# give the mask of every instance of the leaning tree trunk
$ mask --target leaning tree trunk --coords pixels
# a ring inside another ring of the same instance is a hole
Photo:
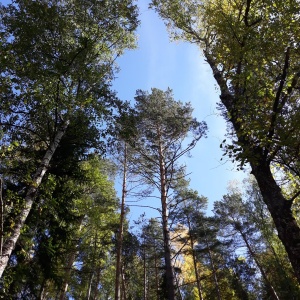
[[[25,204],[19,215],[15,221],[15,225],[12,230],[10,235],[6,239],[2,247],[2,255],[0,258],[0,279],[7,265],[12,252],[20,235],[21,231],[30,212],[37,192],[39,187],[46,172],[49,166],[51,160],[68,126],[69,122],[65,122],[63,126],[60,127],[55,136],[44,156],[37,170],[34,175],[25,197]]]
[[[288,201],[283,195],[280,188],[277,184],[271,172],[270,165],[261,148],[257,147],[250,147],[249,142],[241,137],[239,137],[240,144],[247,149],[247,159],[251,162],[252,173],[255,177],[261,192],[263,199],[269,210],[278,232],[278,235],[286,250],[290,261],[298,281],[300,284],[300,229],[292,213],[291,206],[293,201]],[[218,68],[214,60],[207,51],[203,51],[213,72],[213,75],[219,86],[221,91],[220,99],[223,104],[231,116],[230,120],[238,136],[241,128],[240,122],[238,122],[238,115],[235,108],[236,99],[232,94],[229,89],[221,71]],[[256,158],[254,162],[252,158]]]
[[[251,256],[254,260],[266,284],[270,291],[271,295],[274,300],[279,300],[278,296],[273,286],[269,280],[266,273],[265,273],[264,269],[258,260],[256,255],[251,246],[244,232],[239,228],[238,230],[244,241],[249,252]]]
[[[300,283],[300,229],[292,213],[291,206],[293,201],[287,201],[283,195],[272,174],[269,165],[260,164],[256,166],[252,166],[252,172],[256,179],[262,195],[263,199],[269,210],[278,232],[278,235],[286,250],[290,261],[294,270],[299,283]]]

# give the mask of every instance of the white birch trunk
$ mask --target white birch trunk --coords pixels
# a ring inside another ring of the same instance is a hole
[[[67,121],[57,132],[54,139],[51,143],[42,160],[38,168],[33,177],[32,182],[29,187],[25,197],[25,204],[19,216],[17,217],[14,228],[13,228],[10,236],[6,238],[2,248],[2,255],[0,258],[0,279],[7,265],[12,252],[20,235],[20,233],[23,227],[32,207],[37,191],[48,168],[51,160],[68,126],[69,122]]]

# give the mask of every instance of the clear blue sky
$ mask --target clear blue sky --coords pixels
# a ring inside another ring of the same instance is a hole
[[[223,153],[219,147],[226,134],[226,124],[216,108],[216,104],[219,100],[219,93],[212,74],[199,49],[194,45],[182,42],[170,42],[166,27],[153,10],[148,10],[148,0],[139,0],[141,24],[138,31],[138,49],[126,52],[118,61],[121,70],[117,75],[114,86],[120,98],[126,100],[132,100],[137,89],[149,90],[153,87],[165,90],[169,87],[172,88],[175,100],[190,101],[194,109],[194,116],[199,120],[206,120],[209,130],[207,139],[200,140],[198,144],[192,151],[192,158],[184,158],[188,173],[192,172],[191,177],[191,187],[209,199],[209,212],[212,208],[212,202],[220,200],[227,191],[228,182],[232,180],[242,180],[245,176],[243,172],[238,172],[232,163],[220,161]],[[136,218],[146,210],[142,208],[130,207],[131,212],[129,216],[132,220]],[[157,200],[151,200],[144,203],[154,206],[160,205]],[[152,215],[151,211],[147,209],[146,213],[148,217]]]

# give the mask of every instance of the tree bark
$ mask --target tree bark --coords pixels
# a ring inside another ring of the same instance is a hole
[[[123,266],[121,269],[122,285],[122,294],[121,292],[122,296],[121,299],[123,300],[127,300],[127,292],[126,285],[125,274]]]
[[[65,275],[64,273],[64,278],[63,283],[61,287],[59,298],[59,300],[64,300],[68,287],[70,278],[71,270],[72,272],[72,267],[76,259],[78,252],[77,247],[78,249],[79,243],[76,243],[75,249],[72,251],[69,257],[67,265]],[[83,221],[85,216],[83,215],[79,221],[79,228],[78,232],[80,233],[82,229],[83,225]]]
[[[64,300],[66,292],[67,292],[69,281],[69,279],[71,272],[73,264],[76,258],[77,250],[74,250],[71,254],[68,261],[66,272],[64,276],[65,278],[62,285],[60,294],[59,299],[60,300]]]
[[[264,269],[258,260],[255,253],[252,248],[245,234],[240,229],[238,230],[242,237],[250,254],[254,260],[256,264],[259,269],[262,276],[265,281],[265,282],[271,293],[273,299],[275,300],[279,300],[278,296],[274,288],[268,278],[264,270]]]
[[[92,272],[90,277],[89,280],[88,288],[86,298],[86,300],[90,300],[91,295],[92,287],[94,276],[94,272]]]
[[[148,296],[147,298],[147,277],[146,260],[146,247],[145,240],[144,238],[143,253],[143,282],[144,286],[143,288],[144,300],[147,300]]]
[[[217,275],[217,271],[215,267],[215,265],[214,263],[212,254],[210,248],[207,238],[205,238],[206,243],[207,245],[209,257],[211,265],[213,271],[213,275],[214,281],[216,287],[217,295],[218,300],[222,300],[222,298],[218,281]]]
[[[300,283],[300,229],[294,217],[293,216],[291,208],[292,202],[285,199],[271,172],[269,164],[252,165],[252,172],[256,179],[262,195],[263,199],[269,210],[278,232],[278,235],[285,248],[299,283]]]
[[[164,160],[164,156],[162,144],[160,139],[161,135],[159,128],[158,127],[157,131],[159,139],[159,155],[160,177],[160,181],[162,213],[163,240],[164,242],[164,257],[165,261],[166,279],[167,290],[168,300],[175,300],[175,288],[174,277],[171,258],[170,239],[170,235],[168,225],[168,218],[167,195],[167,189],[166,174],[166,170]]]
[[[159,291],[158,276],[157,258],[156,244],[155,246],[155,250],[154,248],[155,252],[154,254],[155,264],[155,282],[156,298],[158,300],[159,298]]]
[[[93,300],[97,300],[99,291],[99,289],[97,285],[95,288],[94,296],[93,294]],[[99,283],[100,281],[101,269],[100,266],[97,270],[97,276],[96,280],[98,280],[95,282]]]
[[[4,236],[3,228],[4,220],[4,206],[2,193],[3,189],[3,180],[4,179],[0,178],[0,257],[2,257],[2,252]]]
[[[192,253],[193,263],[195,274],[197,287],[198,291],[198,295],[200,300],[204,300],[203,299],[202,287],[199,274],[197,268],[197,261],[195,247],[195,242],[193,237],[191,233],[192,228],[189,216],[190,215],[186,214],[187,224],[188,224],[189,236]],[[186,209],[186,204],[184,200],[184,206]]]
[[[32,182],[29,187],[26,194],[25,199],[25,203],[24,207],[15,222],[15,226],[14,226],[10,235],[6,239],[3,244],[2,251],[2,255],[0,259],[0,278],[1,278],[10,258],[11,254],[15,247],[17,241],[20,235],[21,231],[30,212],[36,195],[39,187],[46,172],[49,166],[51,160],[69,124],[67,120],[60,128],[57,132],[54,138],[44,156],[38,168],[33,177]]]
[[[239,135],[240,131],[240,124],[237,120],[240,115],[236,114],[235,105],[237,101],[236,97],[233,96],[228,87],[221,71],[219,71],[215,62],[208,52],[204,51],[207,60],[213,72],[213,75],[219,86],[221,91],[220,99],[231,116],[230,120],[237,134],[240,143],[248,153],[246,157],[250,162],[252,173],[256,179],[262,195],[263,199],[269,210],[278,232],[278,235],[286,250],[290,261],[298,281],[300,284],[300,229],[293,216],[291,208],[292,202],[287,200],[283,195],[280,188],[277,184],[271,172],[270,165],[261,148],[258,147],[254,148],[249,146],[251,146],[249,142]]]
[[[121,272],[122,250],[124,225],[125,213],[125,204],[126,194],[127,166],[127,146],[125,141],[124,143],[124,152],[123,173],[122,192],[121,203],[121,207],[120,220],[118,236],[117,241],[117,245],[116,264],[116,268],[115,289],[115,300],[120,300],[121,291],[120,282]]]

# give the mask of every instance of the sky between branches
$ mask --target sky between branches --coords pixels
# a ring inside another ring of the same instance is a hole
[[[199,121],[204,120],[208,123],[208,138],[200,140],[195,148],[191,151],[192,158],[185,157],[182,162],[187,165],[187,172],[191,180],[190,187],[197,190],[199,194],[209,198],[208,213],[211,211],[213,202],[221,199],[226,192],[229,181],[236,180],[241,181],[246,176],[242,171],[238,172],[233,164],[229,161],[224,164],[225,158],[221,161],[223,153],[220,144],[225,138],[226,130],[226,125],[217,108],[216,104],[219,100],[219,92],[216,86],[212,73],[196,45],[180,42],[171,42],[165,26],[154,11],[148,10],[148,0],[138,0],[141,24],[138,30],[138,48],[127,52],[117,61],[121,69],[113,85],[120,99],[127,100],[133,100],[136,89],[149,90],[153,87],[165,90],[169,87],[173,90],[175,100],[190,101],[194,109],[194,115]],[[136,220],[140,214],[146,212],[146,218],[157,216],[157,211],[149,209],[136,207],[130,207],[129,217],[131,221]],[[160,201],[152,198],[139,202],[139,204],[160,207]]]

